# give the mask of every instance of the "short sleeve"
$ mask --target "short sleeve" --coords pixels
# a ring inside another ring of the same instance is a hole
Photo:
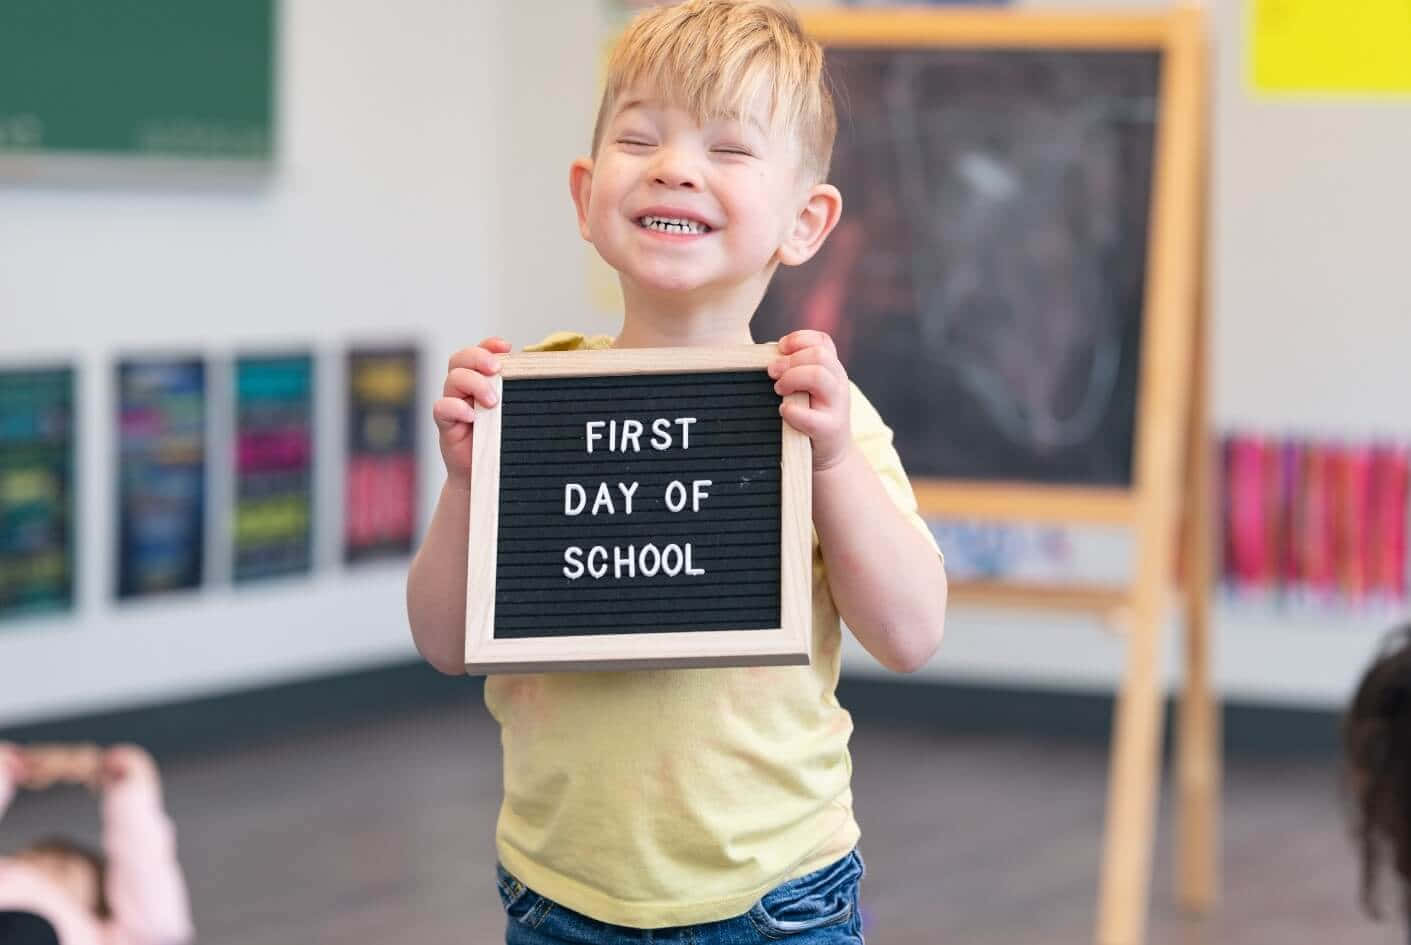
[[[914,493],[893,443],[893,434],[873,405],[853,383],[850,398],[850,418],[853,440],[873,470],[879,477],[889,497],[914,528],[923,535],[939,555],[943,556],[930,529],[919,513]]]

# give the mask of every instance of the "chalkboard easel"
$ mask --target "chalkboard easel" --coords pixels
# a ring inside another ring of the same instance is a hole
[[[840,225],[820,261],[778,277],[757,319],[772,333],[779,313],[849,332],[857,358],[845,362],[855,375],[874,364],[876,383],[858,379],[894,427],[923,515],[947,519],[1111,525],[1131,529],[1138,549],[1134,576],[1122,587],[954,584],[951,600],[1098,613],[1126,632],[1126,664],[1115,712],[1095,939],[1101,945],[1135,945],[1144,940],[1161,761],[1162,689],[1158,654],[1175,577],[1186,602],[1185,672],[1179,723],[1177,895],[1184,906],[1203,911],[1215,902],[1219,775],[1218,718],[1209,669],[1212,511],[1203,271],[1207,69],[1201,8],[1188,4],[1165,11],[1103,14],[1013,9],[818,10],[803,17],[844,86],[835,167],[853,209],[854,233]],[[1074,344],[1082,383],[1030,390],[1065,361],[1053,353],[1058,329],[1079,340],[1106,332],[1109,344]],[[1102,390],[1087,429],[1052,407],[1072,387]],[[987,405],[996,406],[987,422],[966,424]],[[1093,327],[1100,309],[1122,325]]]
[[[807,664],[811,637],[811,452],[809,439],[784,423],[767,369],[774,344],[722,348],[618,349],[531,353],[506,356],[495,380],[501,403],[492,409],[477,407],[473,442],[465,668],[472,673]]]

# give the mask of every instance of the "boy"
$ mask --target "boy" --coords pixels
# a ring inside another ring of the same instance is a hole
[[[646,941],[641,929],[673,929],[650,940],[700,943],[861,941],[855,895],[862,867],[854,849],[859,833],[851,808],[848,714],[836,702],[841,616],[870,653],[893,671],[914,671],[934,653],[942,634],[946,587],[941,557],[919,516],[886,427],[849,381],[826,334],[804,331],[785,336],[769,372],[779,393],[808,392],[809,407],[783,409],[783,419],[813,440],[814,549],[812,665],[796,667],[497,676],[486,682],[486,703],[502,729],[505,793],[497,830],[500,887],[510,918],[507,942],[517,943]],[[777,265],[800,265],[816,253],[840,216],[841,196],[825,181],[836,123],[819,50],[788,11],[766,3],[690,0],[649,10],[634,20],[613,53],[590,156],[573,162],[569,180],[581,233],[619,273],[626,303],[622,327],[615,339],[556,334],[536,349],[750,344],[749,322]],[[452,356],[442,397],[433,408],[449,477],[408,581],[409,617],[419,652],[443,673],[463,672],[466,549],[473,405],[495,406],[489,382],[509,344],[493,338]]]

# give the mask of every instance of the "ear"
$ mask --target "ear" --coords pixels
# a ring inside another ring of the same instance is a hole
[[[788,233],[778,252],[780,262],[785,265],[796,266],[805,262],[815,255],[839,221],[842,207],[842,198],[837,188],[828,184],[818,184],[811,188]]]
[[[576,159],[571,165],[569,182],[571,194],[576,209],[580,233],[583,239],[591,242],[592,238],[588,223],[588,211],[592,180],[593,160],[587,156]]]

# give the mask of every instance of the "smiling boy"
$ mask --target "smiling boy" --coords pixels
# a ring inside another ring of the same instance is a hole
[[[849,714],[837,702],[842,617],[863,646],[888,669],[909,673],[927,661],[940,643],[947,592],[942,559],[922,520],[883,421],[850,382],[827,335],[801,330],[783,338],[769,372],[779,393],[807,392],[808,406],[783,406],[783,419],[812,440],[815,547],[810,666],[501,676],[486,681],[486,704],[502,728],[505,794],[495,838],[510,943],[641,942],[652,928],[651,941],[719,945],[782,940],[807,945],[860,942],[858,827],[852,812]],[[666,347],[752,343],[749,322],[778,266],[803,264],[816,253],[840,217],[841,195],[825,181],[836,124],[820,50],[783,6],[744,0],[690,0],[649,10],[634,20],[614,50],[589,156],[573,162],[569,179],[581,233],[619,273],[625,304],[622,328],[614,339],[559,333],[528,350],[607,347]],[[491,379],[509,345],[494,338],[453,354],[435,415],[448,474],[428,533],[409,575],[407,608],[421,655],[445,673],[463,672],[466,547],[474,405],[495,406]]]

